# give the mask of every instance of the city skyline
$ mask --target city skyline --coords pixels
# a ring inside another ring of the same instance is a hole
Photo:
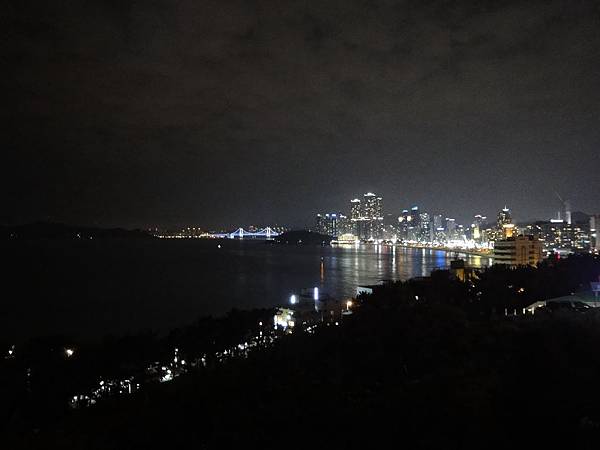
[[[495,249],[498,243],[505,253],[499,259],[506,261],[526,261],[530,255],[530,263],[534,265],[541,260],[542,254],[547,255],[552,253],[567,254],[574,252],[597,252],[600,247],[597,237],[599,215],[573,211],[570,200],[564,199],[557,194],[561,204],[554,218],[518,222],[507,205],[498,210],[497,214],[488,216],[476,213],[467,223],[460,223],[454,218],[435,211],[420,209],[418,205],[403,209],[401,213],[385,210],[383,196],[368,191],[361,197],[352,198],[346,208],[316,214],[313,231],[332,237],[332,242],[345,244],[363,242],[425,246],[446,249],[459,248],[485,252]],[[517,246],[528,255],[515,256]]]
[[[447,208],[435,210],[424,204],[412,202],[394,202],[401,205],[399,208],[390,206],[388,197],[383,194],[375,194],[385,199],[385,215],[394,215],[396,219],[404,211],[417,206],[420,210],[447,218],[452,218],[459,224],[467,226],[471,225],[479,216],[488,219],[482,223],[486,224],[496,222],[496,215],[502,208],[509,208],[515,222],[525,224],[540,221],[549,221],[559,219],[564,219],[564,204],[555,199],[555,208],[547,217],[535,217],[525,211],[515,210],[510,202],[500,202],[494,207],[489,207],[484,211],[472,211],[472,213],[458,213]],[[232,230],[241,226],[260,227],[273,226],[294,229],[310,228],[314,226],[315,215],[340,214],[349,218],[352,216],[351,206],[346,205],[356,199],[356,194],[345,201],[342,206],[338,205],[330,208],[319,208],[315,206],[299,213],[297,218],[288,223],[276,218],[271,222],[258,220],[245,222],[241,221],[234,221],[230,223],[221,223],[214,226],[207,225],[207,221],[202,220],[176,223],[171,224],[151,223],[147,227],[182,227],[193,226],[203,230]],[[572,213],[583,213],[591,216],[599,214],[594,211],[585,211],[572,207],[578,203],[568,200]]]
[[[496,221],[495,217],[498,211],[504,208],[508,208],[516,222],[527,223],[538,221],[546,221],[558,219],[566,219],[567,213],[583,213],[589,215],[598,214],[593,211],[585,211],[572,206],[578,204],[568,199],[564,199],[555,193],[555,208],[547,217],[537,217],[533,216],[526,211],[519,211],[514,209],[511,202],[501,202],[494,206],[488,207],[483,211],[477,211],[473,210],[472,214],[463,212],[451,211],[447,208],[434,209],[425,204],[413,202],[394,202],[396,205],[400,203],[402,207],[389,206],[389,198],[384,194],[377,193],[377,195],[385,199],[386,209],[385,214],[401,215],[403,211],[407,211],[415,207],[419,208],[421,211],[434,212],[441,215],[445,218],[450,217],[465,225],[469,225],[478,217],[482,217],[487,218],[490,223]],[[351,216],[352,207],[340,207],[339,205],[328,209],[326,208],[317,209],[313,208],[316,214],[339,213],[349,216]],[[349,201],[352,202],[359,198],[354,198]]]
[[[597,68],[600,64],[600,23],[597,1],[567,2],[563,0],[520,2],[443,1],[360,2],[193,2],[126,2],[49,3],[36,0],[6,9],[2,86],[6,100],[2,115],[7,158],[2,166],[3,202],[0,223],[21,223],[39,220],[104,226],[145,227],[154,224],[202,223],[211,228],[229,224],[278,222],[303,226],[301,210],[334,208],[354,192],[382,192],[391,208],[402,209],[406,201],[451,214],[460,222],[479,212],[491,214],[490,205],[511,205],[519,220],[552,217],[556,208],[555,191],[573,200],[574,211],[600,212],[600,140]]]

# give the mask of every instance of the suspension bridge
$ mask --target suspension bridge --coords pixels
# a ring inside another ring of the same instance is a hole
[[[211,234],[211,237],[218,238],[239,239],[243,239],[247,238],[252,239],[265,239],[269,240],[280,235],[281,234],[275,231],[270,227],[268,227],[255,231],[247,231],[241,227],[236,230],[232,232],[226,233],[219,233]]]

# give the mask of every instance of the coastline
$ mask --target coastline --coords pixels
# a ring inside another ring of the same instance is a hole
[[[489,252],[481,251],[470,249],[461,249],[446,247],[440,247],[424,245],[410,244],[405,244],[385,242],[380,244],[368,242],[360,242],[360,244],[375,245],[380,245],[394,247],[417,249],[423,249],[443,251],[449,253],[456,253],[474,256],[486,257],[493,258],[493,252]],[[351,243],[341,242],[336,242],[329,245],[334,246],[352,246],[357,244]]]
[[[488,252],[480,251],[469,249],[460,249],[445,247],[441,247],[418,245],[414,245],[394,244],[397,246],[409,248],[419,249],[423,249],[438,250],[450,253],[460,253],[468,255],[476,256],[493,258],[493,252]]]

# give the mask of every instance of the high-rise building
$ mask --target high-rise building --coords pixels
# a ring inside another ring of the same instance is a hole
[[[432,242],[442,243],[446,241],[443,217],[441,214],[434,214],[432,217],[431,226],[431,230]]]
[[[433,239],[432,230],[433,232],[430,216],[427,212],[423,212],[419,214],[419,241],[426,243],[431,242]]]
[[[471,229],[472,238],[475,242],[479,243],[483,243],[485,240],[485,234],[483,231],[485,223],[488,217],[479,214],[474,216],[474,220]]]
[[[361,203],[360,199],[356,198],[350,201],[350,223],[351,229],[349,232],[356,236],[360,236],[359,232],[361,228],[362,214]]]
[[[504,225],[507,224],[511,224],[512,222],[512,217],[509,208],[505,206],[501,211],[499,211],[497,219],[497,224],[499,231],[502,231]]]
[[[402,240],[408,240],[408,229],[410,225],[410,222],[412,219],[408,210],[404,209],[401,214],[398,218],[398,237]]]
[[[326,227],[324,215],[323,215],[319,213],[316,214],[315,223],[315,231],[318,233],[325,234],[324,232]]]
[[[353,228],[352,229],[352,224],[348,217],[346,215],[339,213],[337,216],[337,236],[339,236],[343,234],[352,234]]]
[[[420,214],[418,206],[413,206],[411,209],[412,222],[412,226],[416,228],[420,228]]]
[[[382,197],[378,196],[373,193],[369,192],[363,195],[363,200],[355,199],[351,201],[351,220],[355,226],[355,231],[359,238],[363,240],[377,240],[383,238],[384,220]]]
[[[590,218],[590,233],[592,249],[596,251],[594,252],[600,253],[600,215],[592,215]]]
[[[572,224],[568,224],[565,220],[557,219],[551,219],[548,221],[537,221],[527,226],[526,229],[528,233],[534,235],[542,241],[545,252],[550,253],[567,254],[572,253],[593,251],[596,244],[594,228],[598,222],[594,223],[593,216],[585,216],[587,220],[572,221]]]
[[[356,198],[350,201],[350,218],[353,222],[354,221],[358,220],[361,216],[361,203],[360,199]]]
[[[398,239],[399,235],[397,218],[394,214],[386,213],[384,218],[384,222],[383,239],[386,240],[394,240]]]
[[[457,227],[457,226],[456,222],[454,218],[447,218],[445,219],[446,225],[445,223],[446,238],[449,240],[454,240],[458,238]]]
[[[316,226],[315,230],[319,233],[331,236],[336,237],[344,232],[343,230],[340,230],[340,225],[344,226],[346,216],[338,213],[332,213],[320,214],[320,213],[316,215]]]
[[[569,200],[565,200],[564,203],[564,219],[567,224],[571,225],[572,223],[571,205]]]
[[[516,234],[516,229],[514,223],[513,225],[512,216],[509,208],[505,206],[498,214],[497,219],[497,228],[495,231],[494,241],[495,240],[512,237]]]
[[[409,241],[419,241],[420,233],[420,215],[418,206],[413,206],[410,211],[407,217],[407,235],[406,239]]]
[[[542,243],[536,238],[530,235],[526,236],[521,235],[508,238],[496,240],[494,244],[494,264],[500,264],[512,266],[524,266],[528,265],[535,266],[542,260]]]

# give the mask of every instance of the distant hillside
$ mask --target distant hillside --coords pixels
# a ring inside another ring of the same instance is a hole
[[[57,223],[36,222],[36,223],[12,226],[0,226],[0,239],[82,239],[105,238],[150,238],[153,236],[142,230],[127,230],[120,228],[107,229],[82,226],[76,226]]]
[[[330,236],[306,230],[296,230],[292,231],[286,232],[275,238],[275,242],[280,244],[301,245],[328,245],[333,238]]]

